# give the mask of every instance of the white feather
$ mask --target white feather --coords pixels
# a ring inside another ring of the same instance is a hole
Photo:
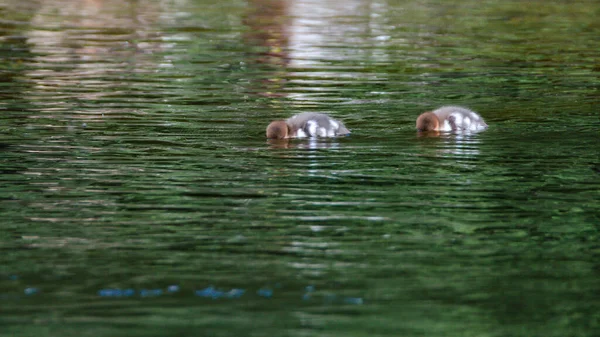
[[[452,131],[452,128],[448,120],[444,120],[444,121],[441,127],[440,126],[440,131]]]
[[[311,137],[317,136],[317,130],[318,124],[317,122],[313,120],[308,120],[310,121],[307,121],[308,128],[308,132]]]
[[[329,121],[331,125],[331,129],[329,129],[334,131],[334,132],[338,130],[339,128],[339,122],[338,124],[335,120],[331,119]]]

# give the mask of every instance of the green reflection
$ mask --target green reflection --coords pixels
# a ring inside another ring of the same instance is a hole
[[[3,250],[0,266],[1,335],[38,336],[324,335],[493,336],[596,336],[599,329],[597,242],[600,204],[598,122],[598,5],[594,2],[533,1],[525,10],[520,1],[354,1],[350,2],[268,1],[65,1],[12,1],[0,6],[0,244]],[[305,111],[324,112],[341,119],[352,131],[351,137],[272,143],[263,138],[267,122]],[[422,112],[446,104],[465,105],[481,113],[491,128],[474,135],[441,134],[426,138],[415,131],[415,118]],[[209,287],[246,290],[239,299],[203,298],[194,292]],[[134,289],[137,295],[117,298],[98,295],[101,289]],[[141,289],[163,289],[160,296],[140,296]],[[167,295],[169,285],[178,285],[181,291]],[[273,290],[272,297],[260,296],[259,289]]]

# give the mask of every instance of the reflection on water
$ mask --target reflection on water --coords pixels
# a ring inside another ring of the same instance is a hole
[[[600,302],[591,296],[598,287],[597,251],[600,195],[597,102],[597,4],[536,1],[524,12],[521,3],[486,1],[451,3],[436,1],[220,1],[10,1],[0,6],[0,183],[1,239],[0,293],[2,333],[9,335],[78,335],[87,330],[96,336],[167,335],[318,335],[445,336],[595,336]],[[269,121],[307,111],[322,112],[344,121],[353,132],[349,138],[265,140],[264,130]],[[415,133],[415,118],[425,109],[449,104],[466,105],[482,113],[491,128],[481,133]]]
[[[270,148],[277,149],[297,148],[298,149],[309,149],[313,150],[320,149],[336,149],[340,147],[339,142],[335,138],[331,139],[323,138],[307,138],[305,139],[268,139],[267,142],[270,146]]]
[[[455,156],[466,157],[475,157],[480,153],[479,148],[480,144],[482,143],[479,134],[481,132],[459,132],[453,133],[449,132],[430,131],[426,132],[417,132],[417,137],[425,141],[429,139],[435,141],[434,139],[439,139],[434,148],[433,148],[439,156],[443,157],[447,155],[451,157]],[[423,149],[426,153],[428,149],[432,149],[431,142],[424,142]]]

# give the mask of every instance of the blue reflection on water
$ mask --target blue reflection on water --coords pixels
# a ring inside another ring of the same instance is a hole
[[[24,289],[25,296],[26,295],[33,295],[38,293],[39,291],[39,289],[31,287]]]
[[[179,292],[181,289],[179,285],[174,284],[167,286],[164,290],[159,288],[151,289],[142,289],[138,290],[131,288],[104,288],[97,291],[97,296],[108,298],[124,298],[136,296],[147,298],[173,294]],[[211,285],[205,288],[193,292],[195,296],[214,299],[239,299],[246,293],[246,289],[238,288],[232,288],[227,290],[219,289]],[[363,298],[359,297],[339,297],[331,293],[318,296],[323,299],[325,303],[340,303],[358,305],[364,304]],[[313,299],[317,288],[313,285],[307,285],[304,289],[301,299],[305,301]],[[271,287],[262,287],[255,292],[258,296],[264,298],[272,298],[275,293]],[[25,295],[29,296],[38,294],[41,292],[39,288],[32,287],[28,287],[23,290]],[[11,275],[7,278],[11,280],[17,280],[20,278],[16,275]],[[284,287],[280,283],[276,283],[274,288],[280,289]]]
[[[258,290],[257,293],[259,296],[267,298],[271,298],[273,294],[273,290],[265,288],[262,288]]]
[[[98,291],[98,295],[102,297],[129,297],[135,295],[135,290],[133,289],[102,289]]]

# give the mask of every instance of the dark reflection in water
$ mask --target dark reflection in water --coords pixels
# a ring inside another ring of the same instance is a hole
[[[596,336],[600,330],[596,312],[600,311],[598,253],[600,201],[598,123],[597,3],[588,2],[535,1],[524,11],[521,2],[469,1],[258,1],[10,1],[0,5],[0,243],[0,281],[1,335],[36,336],[76,335],[113,336],[251,335],[512,336]],[[349,138],[265,140],[264,127],[272,120],[302,112],[322,112],[344,121],[353,134]],[[465,105],[481,113],[490,126],[484,133],[416,133],[415,118],[422,112],[444,105]]]

